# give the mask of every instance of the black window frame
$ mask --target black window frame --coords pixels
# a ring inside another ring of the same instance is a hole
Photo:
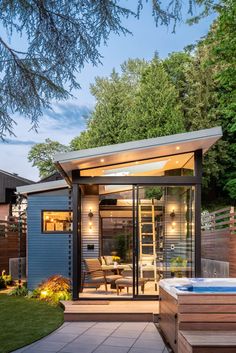
[[[73,211],[68,209],[49,209],[44,209],[42,210],[41,211],[41,233],[44,234],[72,234],[73,230]],[[71,213],[71,230],[67,231],[44,231],[44,212],[66,212]]]

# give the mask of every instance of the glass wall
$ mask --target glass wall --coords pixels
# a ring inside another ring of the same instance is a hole
[[[98,274],[97,279],[95,273],[89,274],[88,268],[85,278],[85,288],[82,296],[128,297],[137,296],[155,296],[159,294],[159,282],[160,278],[181,277],[193,277],[194,271],[194,188],[185,186],[170,186],[166,187],[154,185],[141,185],[137,186],[129,185],[96,185],[96,194],[94,196],[95,188],[86,189],[87,195],[82,195],[82,233],[83,257],[92,267],[96,266]],[[92,211],[93,217],[89,219],[89,216]],[[88,195],[90,191],[93,195]]]

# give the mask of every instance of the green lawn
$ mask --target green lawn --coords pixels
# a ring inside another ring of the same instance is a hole
[[[11,297],[5,294],[0,294],[0,353],[6,353],[31,343],[34,341],[39,339],[53,331],[63,323],[63,311],[62,309],[34,299],[28,299],[21,297]]]

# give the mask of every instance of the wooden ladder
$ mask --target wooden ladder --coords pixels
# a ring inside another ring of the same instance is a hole
[[[155,290],[157,290],[157,267],[156,240],[155,217],[155,211],[154,200],[152,200],[152,203],[139,203],[139,253],[140,275],[143,279],[143,273],[144,267],[143,258],[151,255],[153,259],[154,280],[155,284]],[[150,227],[147,232],[145,229],[145,225],[149,225]],[[148,254],[144,250],[148,247],[149,249]]]

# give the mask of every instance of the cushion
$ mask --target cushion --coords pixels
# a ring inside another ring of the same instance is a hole
[[[112,265],[114,263],[113,258],[112,256],[104,256],[105,264],[108,265]]]
[[[106,262],[103,256],[101,256],[100,259],[102,265],[106,265]]]

